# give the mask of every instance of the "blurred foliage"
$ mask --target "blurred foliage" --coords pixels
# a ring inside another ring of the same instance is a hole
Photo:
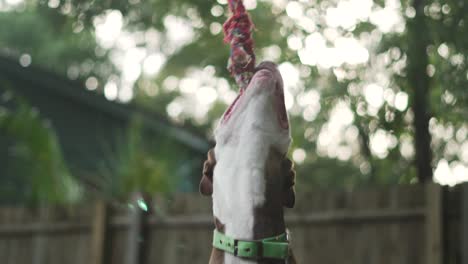
[[[71,28],[68,21],[50,21],[43,19],[41,14],[32,10],[27,10],[23,12],[14,12],[2,13],[0,17],[0,22],[3,26],[0,30],[1,37],[0,42],[5,52],[9,51],[16,55],[23,53],[27,53],[32,54],[34,58],[41,62],[48,62],[49,67],[62,72],[67,69],[61,65],[72,65],[85,59],[89,60],[93,63],[97,59],[94,55],[94,51],[96,47],[93,34],[89,31],[83,31],[78,34],[70,34]],[[60,24],[60,27],[55,26]]]
[[[129,126],[126,135],[117,146],[116,152],[107,154],[107,161],[102,166],[101,173],[103,182],[98,184],[102,193],[110,197],[124,200],[130,197],[130,193],[139,192],[150,194],[158,193],[165,194],[173,192],[176,188],[179,179],[176,176],[178,172],[170,166],[177,166],[171,160],[175,161],[178,154],[176,151],[171,151],[170,140],[161,138],[157,148],[149,141],[149,137],[145,136],[143,124],[139,118],[135,117]]]
[[[176,190],[180,181],[191,169],[184,165],[190,154],[183,151],[181,147],[173,148],[178,144],[172,139],[161,137],[155,138],[153,131],[151,136],[145,133],[145,127],[139,117],[135,117],[117,146],[115,151],[110,151],[102,165],[99,176],[80,182],[71,174],[60,148],[58,138],[50,124],[40,116],[39,111],[31,106],[23,99],[18,97],[12,92],[8,90],[1,95],[2,103],[0,107],[0,125],[1,145],[8,147],[8,160],[4,161],[7,166],[3,171],[5,174],[0,187],[0,201],[18,201],[30,203],[70,203],[85,198],[83,192],[93,189],[97,189],[99,197],[104,195],[107,199],[125,201],[131,193],[138,192],[149,194],[169,194]],[[93,187],[87,190],[82,187]],[[14,187],[10,182],[14,182]]]
[[[368,63],[343,66],[326,69],[301,63],[301,57],[288,44],[288,37],[297,36],[303,41],[314,32],[326,35],[331,33],[325,18],[328,8],[338,5],[339,0],[298,1],[314,24],[312,30],[289,17],[285,9],[274,7],[271,1],[259,1],[250,13],[256,26],[254,37],[258,59],[269,58],[265,51],[272,47],[280,51],[277,62],[289,62],[299,71],[300,85],[295,87],[297,98],[290,115],[294,142],[292,149],[303,148],[307,155],[302,164],[297,164],[298,180],[308,184],[300,188],[312,188],[316,186],[334,186],[351,187],[362,184],[391,184],[415,182],[414,154],[401,155],[406,142],[414,143],[413,111],[414,99],[413,86],[408,75],[409,48],[413,44],[407,25],[412,22],[414,14],[410,1],[374,1],[374,9],[381,9],[396,3],[403,21],[403,30],[383,32],[368,19],[358,21],[355,26],[348,28],[339,26],[332,29],[337,35],[367,40],[370,54]],[[22,5],[7,12],[0,12],[0,49],[10,55],[31,54],[33,61],[74,78],[99,77],[98,92],[102,92],[106,81],[121,73],[114,63],[115,49],[101,47],[94,38],[95,21],[111,10],[118,10],[123,16],[125,30],[139,36],[152,32],[158,32],[160,45],[155,47],[143,39],[136,46],[163,52],[168,57],[161,71],[155,76],[141,75],[135,84],[134,97],[138,104],[167,115],[168,105],[180,96],[180,91],[165,89],[168,78],[183,78],[194,69],[213,66],[216,78],[225,78],[234,86],[225,69],[229,48],[222,43],[222,34],[210,32],[212,27],[223,23],[227,15],[225,2],[221,1],[184,0],[54,1],[26,0]],[[424,7],[426,34],[430,44],[425,49],[429,60],[427,69],[430,79],[430,95],[427,109],[431,117],[430,124],[433,153],[433,168],[440,159],[460,163],[460,147],[467,138],[460,131],[467,129],[468,103],[467,52],[468,46],[468,2],[461,0],[427,0]],[[118,170],[127,192],[138,186],[146,186],[146,181],[157,181],[161,172],[170,175],[170,169],[178,166],[168,163],[163,164],[145,156],[144,145],[139,137],[130,133],[129,144],[122,147],[120,159],[124,160]],[[346,131],[357,131],[358,147],[349,158],[341,159],[334,154],[319,152],[319,137],[325,130],[335,107],[342,102],[352,111],[353,118]],[[383,88],[394,95],[403,92],[409,94],[408,107],[400,110],[387,100],[372,114],[363,91],[368,83],[389,75],[389,83]],[[169,41],[167,23],[169,17],[176,17],[189,21],[194,34],[192,41],[173,50]],[[213,124],[226,108],[226,104],[218,100],[211,107],[203,120],[198,120],[188,113],[182,113],[176,121],[201,127],[210,136]],[[315,89],[320,95],[320,110],[314,120],[308,121],[304,118],[304,109],[296,105],[300,95]],[[382,130],[396,140],[385,155],[378,155],[372,151],[370,139]],[[152,180],[137,177],[131,180],[125,178],[135,171],[144,175],[153,175]],[[215,16],[212,9],[221,6],[225,13]],[[163,181],[160,186],[170,186]],[[158,184],[148,183],[148,187]]]
[[[72,176],[64,161],[58,140],[53,130],[47,122],[41,119],[37,110],[31,107],[24,101],[20,99],[14,98],[12,92],[7,92],[2,95],[4,100],[10,101],[15,100],[14,105],[14,111],[0,106],[0,134],[5,135],[12,141],[10,152],[14,157],[10,160],[14,163],[6,164],[13,167],[10,173],[14,172],[15,181],[20,181],[22,190],[18,193],[10,193],[11,189],[8,191],[8,185],[2,185],[5,189],[0,192],[1,200],[19,200],[32,203],[37,202],[64,203],[74,202],[81,198],[82,190],[80,186]]]

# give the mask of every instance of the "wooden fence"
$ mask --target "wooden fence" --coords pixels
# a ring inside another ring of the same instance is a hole
[[[296,208],[287,212],[286,220],[292,235],[292,246],[299,263],[342,264],[468,264],[468,184],[449,189],[430,184],[374,188],[350,192],[329,190],[316,191],[298,196]],[[208,262],[213,227],[210,199],[191,194],[178,196],[171,200],[155,199],[151,202],[147,211],[139,209],[148,205],[137,199],[128,205],[113,205],[97,201],[92,205],[54,208],[0,208],[0,264],[137,264],[189,264],[200,264]]]

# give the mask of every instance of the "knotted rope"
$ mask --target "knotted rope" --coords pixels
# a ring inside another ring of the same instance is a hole
[[[255,55],[253,51],[253,42],[251,32],[253,28],[253,24],[241,0],[229,0],[228,2],[232,15],[223,25],[224,33],[224,42],[229,43],[231,47],[229,60],[228,61],[228,69],[238,85],[242,92],[248,85],[254,73],[255,65]]]

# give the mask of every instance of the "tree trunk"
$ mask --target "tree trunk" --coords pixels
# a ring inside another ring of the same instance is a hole
[[[411,89],[413,89],[412,102],[411,102],[414,113],[414,119],[413,124],[415,131],[415,147],[416,163],[418,180],[422,183],[432,180],[432,155],[430,146],[431,138],[428,127],[430,115],[429,114],[429,92],[430,80],[427,71],[428,61],[427,48],[429,44],[429,32],[425,21],[424,8],[425,0],[414,0],[413,4],[416,14],[413,19],[409,19],[407,23],[408,31],[408,78]]]
[[[370,184],[374,184],[377,182],[377,178],[375,165],[373,159],[372,153],[370,147],[369,133],[368,129],[361,121],[357,120],[356,124],[359,132],[359,136],[361,151],[364,157],[368,160],[370,168],[369,175],[367,179],[367,183]]]

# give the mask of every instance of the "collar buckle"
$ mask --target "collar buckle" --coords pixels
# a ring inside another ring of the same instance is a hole
[[[234,245],[234,250],[233,255],[237,257],[238,255],[238,239],[234,239],[234,243],[233,247]]]

